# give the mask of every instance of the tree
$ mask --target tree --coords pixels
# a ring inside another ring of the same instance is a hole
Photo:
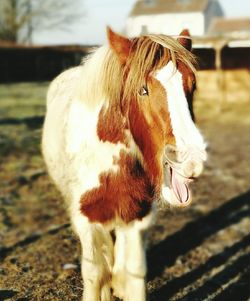
[[[81,4],[82,0],[39,0],[0,0],[0,39],[15,42],[32,43],[32,34],[33,30],[39,31],[47,29],[55,28],[63,30],[69,30],[69,25],[84,17],[84,10]]]

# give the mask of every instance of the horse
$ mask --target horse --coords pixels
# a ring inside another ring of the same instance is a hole
[[[81,254],[81,269],[84,286],[82,301],[110,301],[114,296],[127,301],[146,301],[145,277],[147,272],[145,254],[145,232],[155,220],[157,204],[161,202],[175,206],[184,207],[190,204],[192,198],[190,183],[201,174],[206,158],[206,145],[203,137],[192,119],[193,114],[190,110],[195,83],[195,59],[191,52],[192,42],[187,31],[183,30],[178,38],[155,34],[137,37],[130,39],[113,31],[109,26],[107,32],[108,45],[101,46],[88,56],[81,65],[65,71],[52,81],[47,93],[47,107],[42,138],[42,152],[50,176],[66,201],[73,229],[79,238],[82,247]]]

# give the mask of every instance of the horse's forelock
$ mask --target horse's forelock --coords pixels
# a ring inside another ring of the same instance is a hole
[[[163,67],[163,65],[166,65],[168,61],[172,60],[175,66],[177,61],[180,61],[187,65],[194,73],[195,69],[195,59],[193,55],[187,50],[176,40],[170,37],[163,35],[150,35],[134,39],[132,43],[131,51],[126,64],[123,71],[125,80],[125,82],[123,94],[123,98],[127,100],[135,97],[138,91],[142,86],[146,84],[147,78],[153,72]]]

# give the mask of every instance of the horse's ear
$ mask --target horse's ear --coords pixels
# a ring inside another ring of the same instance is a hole
[[[181,33],[179,34],[180,38],[178,38],[179,43],[185,48],[190,51],[191,51],[192,47],[192,42],[190,33],[188,29],[183,29]],[[185,38],[186,37],[188,38]]]
[[[129,54],[131,46],[131,41],[127,38],[120,35],[112,31],[110,27],[107,27],[107,35],[110,46],[114,51],[117,55],[119,59],[122,64],[125,64]]]

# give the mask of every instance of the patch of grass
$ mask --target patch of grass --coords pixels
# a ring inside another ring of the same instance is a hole
[[[39,153],[40,149],[41,130],[28,130],[25,125],[11,126],[1,126],[0,129],[0,163],[5,156],[11,154],[16,154],[24,152],[24,153],[28,153],[33,155]]]
[[[29,83],[7,84],[0,84],[0,119],[11,118],[23,118],[40,115],[44,115],[45,111],[46,95],[49,83]]]

